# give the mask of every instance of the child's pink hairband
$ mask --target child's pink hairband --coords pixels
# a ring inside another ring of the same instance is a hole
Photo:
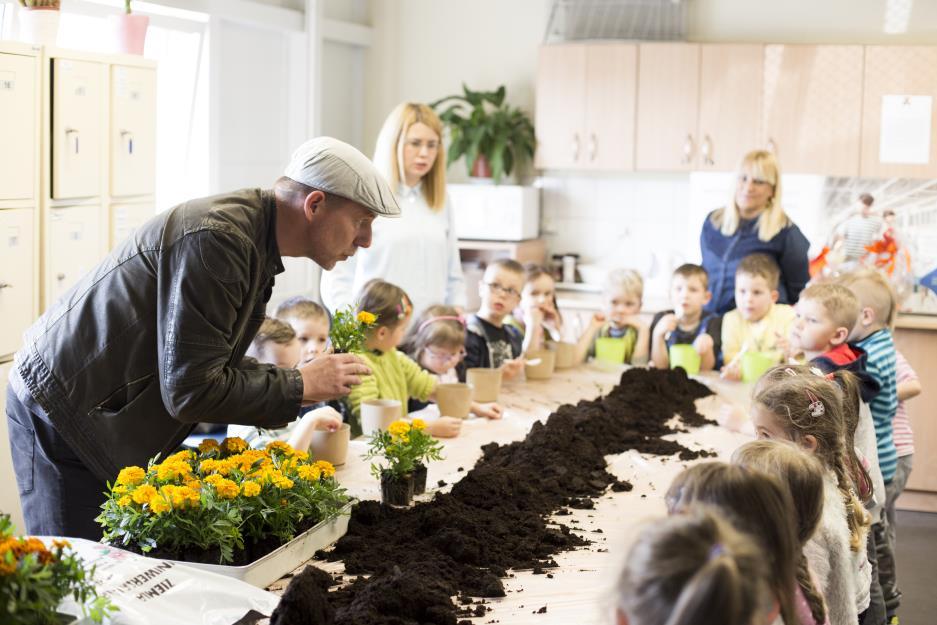
[[[425,327],[434,322],[443,321],[457,321],[464,327],[466,323],[464,318],[460,316],[440,316],[432,317],[422,322],[418,328],[418,332],[422,332]]]

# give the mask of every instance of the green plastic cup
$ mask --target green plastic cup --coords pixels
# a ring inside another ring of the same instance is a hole
[[[669,349],[669,354],[670,368],[673,369],[680,367],[684,369],[688,375],[696,375],[700,373],[701,359],[700,355],[692,345],[688,344],[674,344]]]
[[[624,364],[625,356],[625,341],[623,338],[603,337],[596,338],[595,351],[595,356],[596,360],[613,364]]]
[[[776,359],[766,353],[760,352],[745,352],[741,358],[742,378],[743,382],[751,383],[755,382],[777,363]]]

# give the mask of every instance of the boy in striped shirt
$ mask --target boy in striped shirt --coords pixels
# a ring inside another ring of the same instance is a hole
[[[859,318],[849,338],[868,353],[867,370],[880,384],[880,392],[870,403],[877,441],[879,463],[887,494],[894,489],[893,483],[897,467],[898,457],[894,440],[893,421],[898,405],[896,367],[896,349],[890,329],[897,309],[897,299],[892,288],[881,274],[873,270],[861,270],[842,277],[841,283],[855,293],[860,305]],[[900,593],[894,584],[895,574],[894,551],[886,539],[886,519],[872,519],[878,554],[879,579],[883,590],[888,623],[897,622],[896,612],[900,602]]]

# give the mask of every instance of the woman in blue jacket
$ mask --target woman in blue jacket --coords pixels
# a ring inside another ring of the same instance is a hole
[[[797,226],[788,218],[781,205],[781,178],[776,159],[772,153],[765,151],[751,151],[740,162],[737,183],[730,206],[714,211],[707,216],[700,235],[702,264],[708,274],[712,298],[706,309],[722,315],[735,308],[734,291],[735,271],[741,259],[755,253],[768,254],[776,260],[780,268],[779,302],[793,304],[809,280],[808,265],[808,241]]]

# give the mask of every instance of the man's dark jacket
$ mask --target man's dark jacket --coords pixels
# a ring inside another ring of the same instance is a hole
[[[141,465],[157,453],[167,455],[182,442],[198,421],[272,426],[293,420],[299,411],[304,387],[299,372],[260,364],[243,356],[264,317],[276,273],[284,271],[276,242],[276,206],[272,191],[249,189],[187,202],[151,219],[49,308],[26,333],[24,346],[16,357],[17,370],[25,388],[85,464],[102,480],[113,480],[122,466]]]

